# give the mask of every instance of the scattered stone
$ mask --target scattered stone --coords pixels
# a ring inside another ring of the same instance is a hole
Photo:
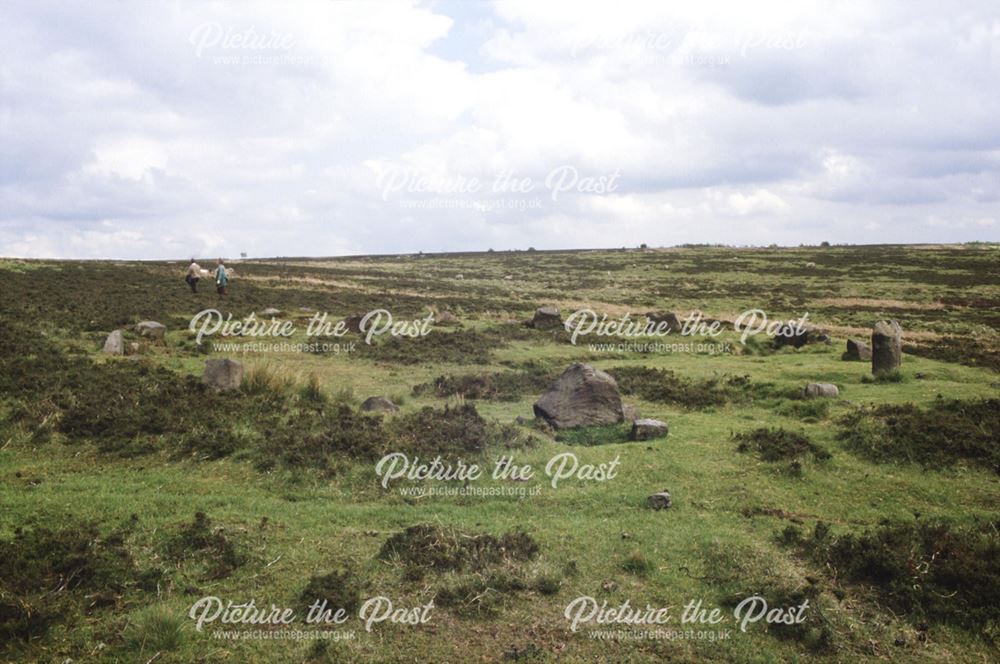
[[[123,332],[119,329],[110,333],[107,337],[102,350],[103,353],[115,355],[124,355]]]
[[[682,324],[677,315],[673,312],[647,312],[645,315],[648,323],[652,324],[652,328],[661,331],[679,332],[682,328]],[[664,324],[662,328],[659,327],[661,323]]]
[[[805,267],[809,269],[817,267],[815,262],[807,262],[805,265]]]
[[[810,383],[805,386],[804,391],[805,396],[810,397],[835,397],[839,395],[839,390],[837,386],[833,384],[823,383]]]
[[[562,322],[559,310],[553,306],[544,306],[537,309],[529,325],[536,329],[554,329],[562,326]]]
[[[202,379],[204,383],[220,391],[238,389],[242,383],[244,372],[242,364],[237,361],[229,359],[208,359],[206,364]]]
[[[342,321],[349,332],[361,333],[361,323],[365,315],[351,315],[346,317]]]
[[[629,405],[623,404],[623,415],[624,421],[630,421],[634,422],[635,420],[639,419],[640,415],[638,409],[633,405]]]
[[[282,313],[281,310],[272,307],[268,307],[258,313],[262,316],[276,316]]]
[[[512,280],[514,276],[510,275],[506,275],[502,278],[504,278],[504,280]]]
[[[872,354],[871,347],[864,342],[852,339],[848,339],[846,343],[846,351],[842,357],[843,360],[850,361],[870,361]]]
[[[658,420],[645,418],[634,421],[630,434],[630,440],[635,441],[646,441],[667,436],[669,431],[667,423]]]
[[[778,348],[789,345],[795,348],[799,348],[807,344],[820,343],[831,343],[831,339],[825,330],[809,325],[804,325],[799,328],[795,321],[788,321],[780,332],[774,336],[774,346]]]
[[[460,321],[455,315],[448,311],[443,311],[435,315],[434,319],[437,324],[445,326],[460,325]]]
[[[455,278],[459,280],[464,280],[464,275],[462,274],[457,274]]]
[[[145,337],[156,340],[162,340],[166,331],[166,326],[156,321],[142,321],[135,326],[135,331],[142,336]]]
[[[873,326],[871,347],[872,351],[872,373],[876,374],[898,370],[901,365],[902,345],[902,331],[900,325],[895,320],[883,320],[878,322]]]
[[[368,398],[360,405],[360,410],[370,412],[395,412],[399,411],[399,407],[388,398],[381,396],[373,396]]]
[[[918,380],[922,380],[926,378],[926,374],[922,372],[918,372],[913,376]]]
[[[139,342],[130,342],[128,346],[128,355],[135,355],[139,353],[141,349]]]
[[[528,425],[531,421],[527,418],[519,415],[515,419],[515,423],[522,426]]]
[[[648,505],[653,509],[657,510],[670,508],[672,505],[672,501],[671,496],[668,490],[665,489],[657,493],[650,495],[647,499]]]
[[[534,413],[545,420],[556,429],[563,429],[585,426],[613,424],[624,421],[622,401],[616,382],[609,374],[582,363],[574,363],[567,368],[534,405]]]

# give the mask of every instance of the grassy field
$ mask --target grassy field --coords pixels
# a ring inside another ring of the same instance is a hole
[[[183,284],[184,263],[0,261],[0,593],[0,659],[9,661],[196,662],[804,661],[820,655],[829,661],[993,661],[1000,657],[1000,332],[1000,249],[994,245],[761,249],[691,248],[273,260],[236,262],[230,294],[221,302],[207,283],[196,296]],[[202,596],[296,608],[321,595],[354,610],[369,597],[387,596],[397,608],[436,603],[426,624],[365,624],[356,617],[337,627],[349,639],[223,639],[217,622],[198,632],[187,611]],[[370,345],[353,332],[325,352],[252,352],[248,336],[195,343],[187,327],[194,313],[214,306],[239,318],[272,306],[298,330],[289,342],[305,342],[305,322],[317,311],[334,320],[384,307],[398,320],[455,318],[421,338],[380,338]],[[567,332],[529,329],[520,323],[547,303],[567,314],[582,307],[613,316],[668,310],[723,321],[721,337],[695,341],[724,351],[606,349],[570,342]],[[577,360],[616,374],[626,403],[670,426],[668,438],[629,443],[627,425],[560,433],[533,419],[532,406],[553,378]],[[725,624],[692,626],[703,638],[600,638],[592,622],[573,632],[563,610],[580,595],[617,605],[671,607],[675,616],[692,599],[723,610]],[[510,495],[418,495],[406,489],[462,485],[408,480],[381,487],[375,462],[389,452],[491,465],[504,455],[537,470],[527,483],[482,478],[470,484]],[[897,319],[904,329],[903,370],[891,380],[872,381],[869,363],[841,360],[847,337],[866,339],[875,320]],[[731,322],[747,309],[763,309],[772,320],[802,317],[827,331],[833,341],[777,350],[763,334],[742,344]],[[738,627],[731,618],[735,603],[755,594],[782,608],[810,601],[803,624]],[[583,466],[618,462],[616,477],[604,481],[570,478],[553,487],[542,471],[551,458],[570,450]],[[214,394],[197,381],[210,356],[242,360],[249,376],[240,392]],[[108,357],[99,350],[114,328],[141,346],[134,356]],[[386,395],[402,407],[395,415],[362,414],[357,405],[372,395]],[[798,396],[805,382],[836,383],[841,396],[816,402]],[[150,318],[168,326],[163,344],[137,338],[130,327]],[[669,510],[649,510],[646,497],[666,488],[674,499]]]

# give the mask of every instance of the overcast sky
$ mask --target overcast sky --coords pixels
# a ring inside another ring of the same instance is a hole
[[[0,6],[0,174],[0,255],[25,257],[160,258],[351,254],[457,250],[653,246],[695,242],[744,244],[1000,241],[1000,6],[995,2],[720,3],[596,2],[272,2],[55,2],[4,0]]]

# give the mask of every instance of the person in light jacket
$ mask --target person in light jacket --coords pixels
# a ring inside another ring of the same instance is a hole
[[[192,258],[186,273],[185,280],[191,289],[192,293],[197,293],[197,284],[201,277],[201,267],[196,263],[194,258]]]

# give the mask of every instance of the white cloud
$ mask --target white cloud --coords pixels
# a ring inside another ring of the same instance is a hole
[[[538,246],[542,248],[680,242],[777,243],[999,239],[997,204],[1000,190],[1000,26],[988,1],[967,3],[959,11],[931,4],[782,2],[673,4],[638,2],[562,4],[515,0],[473,6],[456,3],[308,2],[289,9],[269,2],[134,5],[106,2],[46,9],[25,0],[0,6],[0,36],[6,47],[0,106],[0,255],[154,257],[206,252],[296,255]],[[395,167],[432,181],[431,193],[476,204],[440,209],[404,208],[405,192],[383,198],[376,174]],[[541,207],[496,209],[483,193],[455,193],[452,183],[473,177],[489,184],[502,173],[535,182],[535,192],[507,198],[540,199]],[[542,186],[547,173],[563,164],[595,178],[620,171],[617,188],[607,193],[570,192],[553,201]]]

